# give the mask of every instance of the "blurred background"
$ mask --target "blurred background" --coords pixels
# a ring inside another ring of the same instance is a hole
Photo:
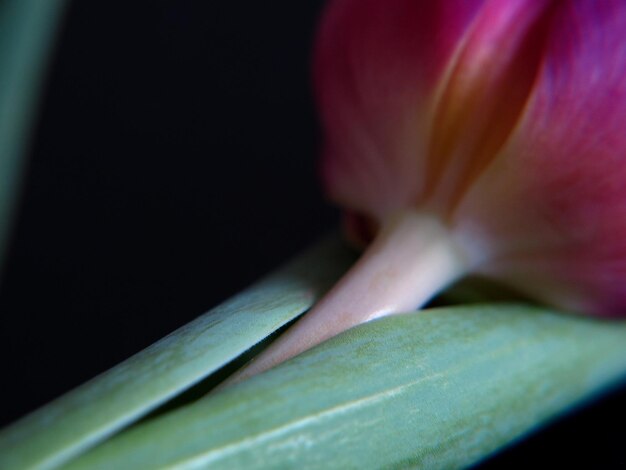
[[[309,64],[314,28],[323,2],[319,0],[256,2],[157,1],[123,2],[95,0],[70,2],[51,59],[28,152],[28,163],[0,286],[0,361],[2,373],[0,426],[5,425],[132,355],[240,290],[273,269],[337,225],[339,213],[326,202],[316,179],[316,158],[321,140],[310,89]],[[623,389],[552,426],[487,463],[485,467],[553,462],[565,465],[587,462],[606,467],[626,465],[625,437],[626,393]]]

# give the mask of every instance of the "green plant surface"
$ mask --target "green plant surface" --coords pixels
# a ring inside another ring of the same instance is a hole
[[[0,432],[0,469],[54,468],[146,414],[162,403],[185,390],[235,358],[307,309],[337,278],[355,258],[334,235],[299,257],[285,267],[122,363]]]
[[[522,305],[493,304],[480,306],[444,308],[385,318],[355,328],[267,372],[211,395],[181,409],[136,426],[71,462],[67,469],[233,468],[453,468],[471,465],[623,378],[626,371],[626,323],[609,322],[558,313]]]
[[[43,77],[43,72],[55,32],[65,4],[65,0],[1,0],[0,5],[0,267],[3,260],[19,183],[23,157],[28,147],[27,139],[35,112],[35,107]]]

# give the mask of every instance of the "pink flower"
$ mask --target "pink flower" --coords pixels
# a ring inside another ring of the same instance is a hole
[[[413,310],[456,279],[470,273],[483,274],[505,282],[542,301],[578,313],[626,316],[626,3],[622,0],[436,0],[333,0],[323,17],[315,55],[315,82],[326,142],[322,165],[323,180],[331,198],[345,208],[350,236],[365,242],[376,236],[360,261],[317,306],[257,362],[254,374],[355,324],[392,313]]]
[[[400,209],[435,213],[456,237],[473,261],[471,270],[503,280],[551,304],[581,312],[614,315],[626,315],[626,1],[573,0],[569,1],[517,0],[417,2],[413,0],[339,0],[332,3],[323,22],[316,57],[317,90],[327,138],[323,164],[324,181],[331,198],[373,225],[381,226]]]

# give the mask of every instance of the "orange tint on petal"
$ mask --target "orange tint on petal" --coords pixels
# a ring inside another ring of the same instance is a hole
[[[437,211],[449,214],[454,208],[472,183],[496,156],[514,128],[524,108],[535,81],[542,56],[553,9],[544,1],[509,0],[505,2],[489,2],[485,4],[451,67],[449,77],[443,87],[434,118],[428,162],[428,193]]]

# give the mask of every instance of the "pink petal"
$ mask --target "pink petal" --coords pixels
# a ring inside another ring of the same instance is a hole
[[[523,289],[548,301],[577,310],[609,314],[626,314],[626,3],[621,0],[581,0],[574,2],[556,2],[543,62],[523,116],[505,148],[475,183],[457,210],[455,220],[459,231],[468,240],[480,241],[482,250],[497,250],[497,260],[487,265],[483,272],[505,279]]]
[[[479,0],[446,0],[437,2],[408,0],[340,0],[331,2],[323,20],[317,44],[315,63],[315,79],[319,104],[327,141],[322,165],[323,179],[332,198],[347,208],[381,218],[394,208],[411,204],[425,188],[425,168],[432,103],[436,89],[464,35],[484,2]]]
[[[451,63],[448,76],[441,84],[431,131],[428,161],[428,196],[437,213],[448,213],[462,197],[472,182],[496,156],[519,118],[532,87],[540,62],[554,8],[551,3],[541,0],[509,0],[487,2],[464,38],[455,58]]]

